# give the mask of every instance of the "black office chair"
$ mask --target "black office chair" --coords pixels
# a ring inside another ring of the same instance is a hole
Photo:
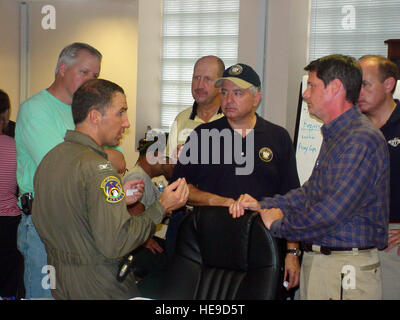
[[[193,300],[206,300],[276,299],[278,292],[278,284],[282,279],[282,260],[278,242],[265,227],[257,212],[247,212],[242,218],[234,219],[229,215],[228,208],[224,207],[197,207],[193,212],[186,215],[180,225],[175,250],[171,261],[166,273],[161,298],[166,299]]]

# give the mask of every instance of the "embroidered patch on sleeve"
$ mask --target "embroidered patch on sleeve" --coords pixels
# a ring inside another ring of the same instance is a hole
[[[123,199],[124,199],[125,195],[119,179],[114,176],[108,176],[103,180],[101,184],[101,188],[102,188],[106,197],[106,201],[110,203],[117,203]]]

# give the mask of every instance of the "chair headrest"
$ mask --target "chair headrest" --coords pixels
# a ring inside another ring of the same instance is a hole
[[[196,217],[197,233],[200,251],[202,256],[204,265],[210,265],[218,268],[222,268],[245,271],[248,267],[248,253],[250,234],[253,221],[258,213],[248,213],[237,219],[233,219],[229,213],[227,207],[197,207],[194,213]]]

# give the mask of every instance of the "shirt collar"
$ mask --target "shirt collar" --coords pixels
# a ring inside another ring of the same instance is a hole
[[[255,112],[256,118],[256,123],[253,129],[254,129],[254,133],[260,133],[266,131],[265,125],[264,127],[261,120],[260,121],[260,116],[256,113]],[[229,123],[227,118],[225,117],[223,117],[221,121],[225,121],[226,125],[233,131],[233,130]]]
[[[324,139],[330,138],[332,136],[336,135],[340,135],[343,130],[347,130],[347,128],[353,120],[362,115],[361,111],[357,105],[355,105],[344,113],[338,117],[327,124],[322,125],[321,130],[322,136],[323,134]]]
[[[396,106],[388,120],[387,123],[394,123],[400,121],[400,101],[398,99],[394,99],[396,103]]]
[[[190,120],[194,120],[197,115],[197,111],[198,105],[196,101],[193,104],[192,111],[189,118]],[[220,107],[217,113],[218,114],[222,113],[222,111],[221,107]]]
[[[90,147],[92,149],[107,159],[107,155],[102,147],[97,144],[89,135],[79,132],[71,130],[67,130],[66,134],[64,138],[65,142],[70,142],[79,144]]]
[[[256,123],[254,127],[254,131],[258,133],[261,132],[259,133],[267,131],[266,127],[265,127],[260,119],[260,117],[256,112],[255,114],[257,118]]]

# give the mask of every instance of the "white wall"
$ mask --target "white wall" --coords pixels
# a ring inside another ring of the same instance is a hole
[[[238,50],[238,62],[247,64],[253,67],[259,75],[263,83],[266,66],[265,54],[266,38],[267,25],[266,27],[268,5],[268,0],[252,0],[246,1],[242,0],[240,3],[239,25]],[[264,82],[262,88],[263,98],[257,110],[260,115],[264,116],[265,112],[265,100],[266,96]]]
[[[266,48],[266,70],[264,79],[264,83],[266,91],[265,108],[264,116],[271,121],[285,127],[293,137],[296,119],[300,84],[302,76],[305,72],[303,69],[307,65],[309,10],[310,0],[269,0]]]
[[[138,64],[137,87],[137,108],[135,128],[136,132],[136,142],[143,138],[148,125],[154,128],[159,128],[161,123],[160,118],[160,104],[161,94],[160,90],[161,72],[161,52],[162,44],[161,40],[162,32],[162,0],[138,0]]]

